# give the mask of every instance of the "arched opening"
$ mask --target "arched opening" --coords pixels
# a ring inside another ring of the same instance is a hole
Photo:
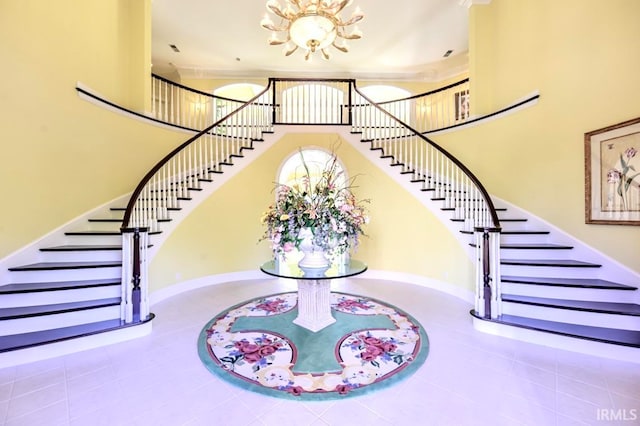
[[[285,185],[293,188],[298,187],[304,187],[304,180],[308,175],[310,187],[314,187],[316,183],[320,181],[329,164],[334,160],[334,153],[318,147],[305,147],[288,156],[281,165],[277,173],[276,179],[277,185]],[[337,178],[335,184],[339,187],[345,187],[349,182],[344,167],[337,157],[334,167]],[[286,264],[288,268],[295,267],[302,258],[302,254],[298,249],[294,249],[290,252],[288,252],[285,258],[279,258],[278,261]],[[332,259],[334,263],[339,262],[345,262],[348,258],[348,253],[344,253]],[[276,189],[275,197],[277,198],[278,194]]]

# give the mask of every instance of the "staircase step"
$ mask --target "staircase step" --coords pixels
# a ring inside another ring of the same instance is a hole
[[[125,212],[127,208],[123,207],[114,207],[109,210],[116,212]],[[181,209],[181,207],[164,207],[165,210],[170,211],[180,211]]]
[[[507,294],[503,294],[502,297],[503,302],[519,303],[524,304],[564,309],[624,315],[636,316],[640,316],[640,305],[631,303],[617,303],[593,301],[581,300],[573,300],[557,299]]]
[[[41,248],[40,251],[47,252],[56,252],[79,251],[100,251],[104,250],[109,251],[115,251],[122,250],[122,245],[63,245],[61,246],[55,246],[51,247]]]
[[[70,236],[120,236],[122,232],[118,231],[108,231],[90,230],[85,231],[71,231],[65,232],[65,235]],[[156,235],[161,233],[161,231],[151,231],[148,235]]]
[[[564,250],[573,249],[573,247],[571,246],[557,244],[543,243],[501,243],[500,248],[503,249],[528,250]],[[473,247],[477,247],[476,243],[469,243],[469,245]]]
[[[501,235],[505,236],[518,235],[547,235],[551,233],[548,231],[544,231],[522,230],[503,230],[502,232],[501,230]],[[461,233],[466,234],[474,234],[474,232],[472,231],[460,231]]]
[[[548,231],[523,230],[504,230],[500,232],[503,235],[547,235],[551,233]]]
[[[570,259],[501,259],[501,264],[504,265],[533,266],[548,267],[567,267],[590,268],[598,268],[602,265]]]
[[[604,280],[592,278],[555,278],[535,277],[501,276],[501,282],[508,282],[518,284],[525,284],[545,286],[567,287],[574,288],[604,289],[611,290],[625,290],[630,291],[637,290],[637,288],[632,286],[626,285]]]
[[[487,321],[539,331],[577,338],[601,342],[611,344],[635,347],[640,347],[640,331],[590,326],[527,318],[511,315],[502,315],[496,319],[492,320],[478,316],[473,310],[471,314],[476,318]]]
[[[0,286],[0,295],[16,294],[42,292],[53,291],[60,291],[108,286],[121,285],[121,280],[114,278],[112,279],[82,280],[77,281],[55,282],[14,283]]]
[[[43,262],[20,266],[16,267],[8,268],[9,271],[38,271],[55,270],[78,269],[101,268],[121,267],[123,262],[115,261],[108,261],[106,262]]]
[[[503,249],[528,250],[562,250],[573,249],[573,247],[568,245],[545,243],[521,243],[523,244],[515,243],[508,243],[506,244],[501,244],[500,248]]]
[[[4,336],[0,336],[0,352],[5,352],[58,342],[62,341],[116,330],[122,328],[130,327],[139,325],[142,323],[132,323],[126,324],[118,319],[109,320],[80,325],[14,335]],[[149,319],[143,322],[146,323],[155,317],[151,313]]]
[[[121,231],[111,230],[87,230],[85,231],[69,231],[65,232],[65,235],[76,236],[106,236],[121,235]]]
[[[47,305],[28,306],[5,308],[0,309],[0,320],[4,320],[15,319],[72,312],[90,309],[120,305],[121,298],[111,298],[105,299],[66,303]]]

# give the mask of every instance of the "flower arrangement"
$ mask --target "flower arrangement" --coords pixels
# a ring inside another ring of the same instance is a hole
[[[313,234],[312,239],[314,245],[331,257],[348,251],[350,247],[357,248],[360,235],[365,235],[363,228],[368,221],[367,213],[363,205],[370,200],[357,200],[348,184],[339,184],[343,177],[334,152],[318,177],[312,175],[305,161],[301,149],[300,154],[304,168],[304,173],[299,182],[291,186],[280,184],[276,184],[276,201],[268,207],[262,218],[262,223],[266,225],[266,231],[260,240],[269,240],[275,255],[285,254],[299,248],[304,238],[304,230],[308,230]]]
[[[630,172],[636,172],[634,166],[630,164],[631,160],[635,157],[638,151],[634,147],[629,147],[624,152],[624,158],[622,153],[620,153],[620,161],[621,169],[612,169],[608,171],[607,178],[608,183],[613,184],[617,184],[617,194],[621,197],[622,205],[622,210],[625,211],[629,209],[628,202],[628,196],[627,194],[632,183],[636,177],[640,175],[640,173],[631,174]]]

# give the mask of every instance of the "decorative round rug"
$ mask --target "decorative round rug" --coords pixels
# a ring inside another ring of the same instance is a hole
[[[234,306],[216,316],[204,326],[198,339],[198,353],[206,368],[223,379],[248,390],[276,397],[307,400],[327,400],[361,395],[391,385],[414,373],[425,362],[428,352],[428,338],[422,326],[409,315],[390,305],[368,297],[331,292],[332,314],[337,322],[315,333],[292,323],[297,315],[297,292],[287,292],[254,299]]]

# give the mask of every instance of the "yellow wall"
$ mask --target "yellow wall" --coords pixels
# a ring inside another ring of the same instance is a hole
[[[536,90],[541,91],[539,104],[527,110],[465,130],[435,137],[438,141],[471,168],[491,193],[530,211],[640,273],[640,226],[585,225],[584,178],[584,133],[640,116],[640,80],[637,73],[640,68],[640,24],[640,2],[635,0],[613,0],[605,2],[593,0],[538,0],[526,1],[492,0],[491,4],[471,7],[471,64],[472,100],[483,113],[494,111]]]
[[[2,42],[2,77],[0,81],[0,128],[2,132],[0,163],[0,197],[4,205],[0,212],[0,259],[81,214],[131,190],[148,169],[173,146],[185,139],[184,134],[165,130],[138,122],[90,104],[79,98],[75,89],[77,82],[81,82],[105,96],[109,100],[126,106],[143,105],[142,99],[133,100],[131,89],[150,79],[144,67],[139,68],[130,60],[148,49],[134,34],[138,34],[143,3],[148,6],[149,1],[58,0],[54,1],[30,0],[0,0],[0,38]]]
[[[539,88],[542,97],[538,105],[525,111],[468,129],[435,137],[437,141],[464,160],[494,194],[533,212],[637,271],[640,227],[584,225],[584,174],[583,133],[640,116],[639,80],[640,54],[636,40],[640,40],[640,2],[633,0],[521,0],[493,0],[490,4],[471,7],[470,74],[475,112],[490,112]],[[0,259],[82,213],[133,189],[142,175],[174,145],[186,139],[185,135],[139,123],[92,105],[78,98],[75,89],[78,80],[117,103],[138,109],[148,101],[133,89],[148,80],[147,50],[148,32],[135,25],[148,26],[149,0],[82,0],[0,0],[0,33],[3,49],[3,77],[0,82],[0,126],[2,133],[0,164],[0,197],[8,207],[0,210]],[[171,237],[151,266],[155,289],[189,278],[220,272],[255,269],[268,253],[267,246],[254,243],[262,231],[258,218],[270,200],[271,184],[278,164],[299,144],[326,145],[326,136],[287,136],[253,165],[212,196]],[[340,155],[351,173],[365,173],[360,182],[364,196],[373,198],[370,239],[365,239],[358,255],[376,269],[396,270],[441,279],[469,288],[470,267],[462,249],[424,208],[345,144]]]
[[[272,256],[267,242],[256,243],[265,230],[259,220],[269,204],[273,202],[273,185],[280,165],[301,146],[317,146],[329,150],[338,139],[336,134],[286,134],[248,167],[244,169],[205,201],[175,230],[151,262],[150,271],[151,292],[184,280],[226,272],[256,270],[260,264]],[[429,277],[471,290],[473,281],[472,266],[465,251],[457,241],[425,207],[346,142],[342,141],[337,151],[338,156],[350,176],[357,176],[354,191],[358,198],[370,198],[370,223],[367,227],[367,233],[354,257],[363,260],[373,269],[401,272]]]

